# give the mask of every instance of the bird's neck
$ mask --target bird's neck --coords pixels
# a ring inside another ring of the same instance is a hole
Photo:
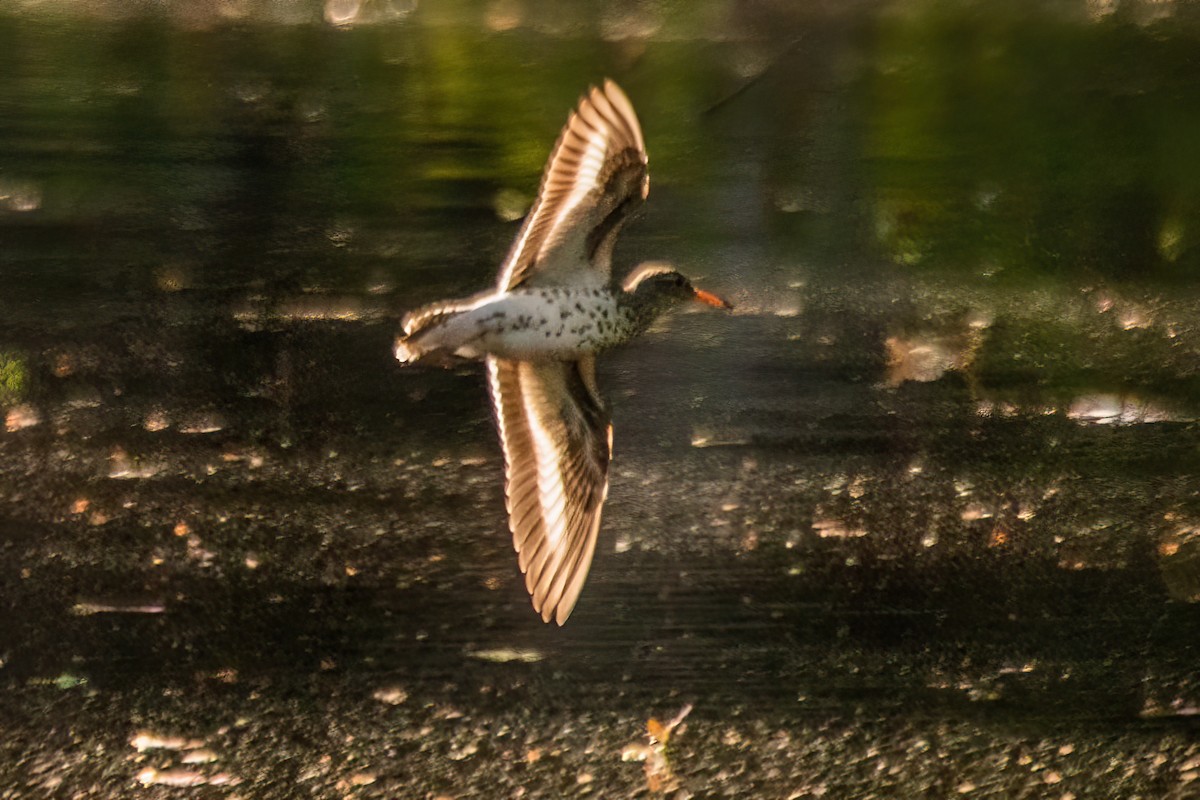
[[[637,335],[643,332],[662,314],[673,304],[670,298],[652,295],[646,292],[627,292],[619,289],[615,292],[619,313],[631,328],[632,335]]]

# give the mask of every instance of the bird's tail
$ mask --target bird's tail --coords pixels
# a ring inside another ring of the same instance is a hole
[[[449,345],[439,334],[444,322],[461,312],[473,308],[479,299],[474,297],[461,300],[443,301],[415,309],[404,316],[401,323],[403,333],[395,339],[394,356],[402,363],[411,363],[421,358],[430,352]]]
[[[405,364],[415,362],[426,352],[421,348],[407,335],[401,335],[396,338],[394,345],[394,354],[396,358],[400,363]]]

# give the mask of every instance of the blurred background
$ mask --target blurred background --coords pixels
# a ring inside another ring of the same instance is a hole
[[[0,717],[0,796],[410,797],[747,796],[1189,797],[1197,791],[1200,628],[1200,221],[1200,9],[1173,0],[1025,2],[598,2],[357,0],[147,3],[11,0],[0,8]],[[616,428],[612,483],[596,563],[569,625],[545,627],[530,609],[505,525],[500,456],[479,368],[399,368],[390,349],[403,310],[488,286],[533,197],[550,148],[577,97],[608,76],[624,87],[640,115],[650,159],[651,197],[616,249],[616,269],[663,258],[737,305],[734,314],[679,313],[599,365]],[[692,707],[665,743],[663,724]]]

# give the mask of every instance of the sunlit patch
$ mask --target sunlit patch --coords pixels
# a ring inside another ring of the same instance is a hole
[[[395,284],[391,276],[381,270],[376,270],[368,278],[365,288],[368,293],[374,295],[383,295],[390,294],[395,288]]]
[[[21,404],[8,409],[5,415],[5,431],[14,432],[40,424],[42,420],[40,413],[30,404]]]
[[[26,682],[32,686],[43,686],[52,687],[64,691],[75,689],[84,686],[88,685],[88,680],[84,677],[68,672],[64,672],[52,678],[40,677],[31,678]]]
[[[400,705],[406,702],[409,696],[407,691],[403,687],[397,686],[388,686],[376,690],[372,695],[373,699],[389,705]]]
[[[648,791],[656,794],[676,791],[679,787],[679,782],[672,769],[669,746],[672,739],[687,730],[684,721],[694,707],[690,704],[686,704],[673,719],[665,723],[653,718],[647,719],[646,732],[647,743],[638,742],[627,745],[621,752],[621,759],[625,762],[643,762]]]
[[[1123,330],[1131,330],[1141,328],[1147,328],[1153,325],[1154,321],[1149,312],[1143,309],[1131,306],[1124,309],[1120,314],[1119,319],[1119,323]]]
[[[216,762],[219,758],[215,752],[206,748],[200,748],[195,750],[191,750],[183,753],[180,759],[181,763],[186,765],[207,764]]]
[[[749,439],[723,436],[712,430],[704,428],[698,428],[692,432],[691,445],[696,448],[701,448],[731,446],[741,446],[749,443]]]
[[[374,300],[369,303],[360,296],[354,295],[341,296],[321,293],[315,293],[298,296],[281,302],[270,313],[271,318],[289,321],[355,321],[380,318],[384,312],[382,306],[378,306]]]
[[[159,409],[155,409],[148,413],[143,421],[143,428],[149,432],[159,432],[167,429],[170,425],[170,420],[165,410]]]
[[[189,268],[181,264],[166,264],[154,269],[154,280],[156,288],[161,291],[170,293],[182,291],[191,288],[193,284],[192,272]]]
[[[1111,295],[1105,292],[1098,292],[1093,295],[1093,302],[1097,312],[1102,314],[1107,313],[1115,307],[1116,302]]]
[[[1145,702],[1139,716],[1146,718],[1179,717],[1191,717],[1200,716],[1200,706],[1184,697],[1176,697],[1165,703],[1155,698],[1148,698]],[[1187,782],[1200,778],[1200,769],[1194,767],[1186,773],[1190,776]],[[1156,767],[1166,763],[1165,755]]]
[[[811,526],[820,538],[859,538],[867,535],[867,531],[862,528],[852,526],[840,519],[827,517],[814,520]]]
[[[838,495],[849,481],[849,476],[843,473],[837,473],[830,476],[825,483],[823,487],[825,491],[829,492],[834,495]]]
[[[74,615],[85,616],[100,614],[160,614],[166,611],[165,605],[160,602],[144,603],[132,603],[93,601],[81,601],[72,606],[71,611]]]
[[[882,384],[893,388],[909,380],[924,383],[940,378],[949,371],[970,367],[983,341],[983,330],[991,324],[990,315],[977,311],[958,323],[941,330],[921,332],[903,336],[890,336],[882,343],[888,357],[887,372]]]
[[[129,742],[130,746],[139,752],[144,752],[148,750],[179,750],[196,747],[200,747],[204,744],[202,740],[174,734],[166,734],[144,729],[136,732]]]
[[[416,7],[416,0],[389,0],[385,2],[372,2],[372,0],[325,0],[323,17],[326,23],[335,27],[348,28],[356,24],[373,24],[401,19],[411,13]]]
[[[52,361],[52,373],[55,377],[64,378],[73,374],[76,370],[76,360],[71,353],[61,352],[54,355]]]
[[[1142,423],[1175,422],[1189,421],[1190,417],[1182,415],[1148,401],[1140,400],[1134,396],[1104,393],[1079,396],[1069,406],[1066,411],[1066,416],[1081,423],[1125,425]]]
[[[662,19],[651,4],[609,4],[600,20],[600,35],[603,40],[611,42],[618,42],[649,39],[660,31],[662,24]]]
[[[964,507],[959,517],[965,522],[975,521],[984,519],[988,519],[994,516],[993,510],[980,503],[970,503]]]
[[[269,94],[271,87],[266,81],[244,81],[234,84],[231,88],[231,93],[238,100],[247,104],[254,104],[260,102]]]
[[[175,787],[192,787],[206,785],[218,786],[227,785],[237,785],[241,780],[223,772],[207,775],[196,770],[181,768],[162,770],[148,768],[141,771],[136,778],[145,786],[160,785]]]
[[[996,402],[989,400],[981,400],[976,403],[975,412],[977,415],[987,417],[1015,417],[1022,411],[1016,404],[1009,402]]]
[[[484,18],[484,23],[488,29],[497,32],[502,32],[512,30],[522,25],[524,15],[522,5],[518,0],[492,0],[487,7]]]
[[[472,650],[467,652],[468,656],[479,660],[497,663],[535,663],[541,661],[545,658],[545,654],[541,651],[529,648],[525,649],[500,647],[488,649]]]
[[[894,387],[906,381],[928,382],[936,380],[954,365],[955,356],[953,352],[936,341],[902,340],[896,337],[889,337],[885,342],[888,357],[886,385]]]
[[[179,433],[190,434],[206,434],[218,432],[225,428],[226,424],[222,415],[216,412],[198,412],[187,417],[178,427]]]
[[[498,219],[507,222],[514,222],[523,218],[530,209],[532,201],[525,193],[509,188],[502,188],[495,193],[492,200],[493,208]]]
[[[0,179],[0,209],[5,209],[19,213],[36,211],[42,207],[42,192],[39,186],[31,181],[6,179]]]
[[[1118,5],[1118,0],[1086,0],[1086,7],[1089,18],[1093,21],[1099,21],[1106,18],[1115,12]]]
[[[1123,300],[1107,291],[1096,291],[1092,297],[1092,301],[1098,313],[1102,314],[1115,313],[1117,324],[1124,330],[1131,330],[1149,328],[1159,323],[1153,312],[1144,305]]]
[[[356,231],[351,225],[344,224],[335,224],[326,229],[326,238],[332,246],[341,248],[349,245],[354,238]]]
[[[739,553],[745,553],[752,552],[758,548],[760,539],[757,531],[753,529],[749,529],[744,532],[739,544]]]
[[[191,560],[197,562],[198,566],[205,568],[211,567],[216,557],[215,553],[205,548],[200,537],[192,535],[187,538],[186,546],[187,557]]]
[[[158,474],[162,469],[161,465],[129,455],[124,449],[118,446],[113,448],[109,457],[110,468],[107,476],[114,479],[143,479],[152,477]]]

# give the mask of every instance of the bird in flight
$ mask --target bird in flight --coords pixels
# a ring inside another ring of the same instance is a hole
[[[648,194],[647,158],[642,132],[631,102],[616,84],[608,79],[579,100],[550,155],[536,199],[502,265],[496,286],[469,298],[434,303],[406,314],[393,352],[400,363],[411,363],[430,353],[485,359],[492,405],[505,457],[506,505],[515,549],[534,608],[545,622],[565,623],[575,606],[592,562],[606,492],[613,430],[595,379],[595,355],[642,333],[662,313],[683,301],[696,301],[722,309],[732,308],[728,302],[691,284],[687,278],[661,261],[637,265],[619,285],[611,276],[612,253],[619,230]]]

